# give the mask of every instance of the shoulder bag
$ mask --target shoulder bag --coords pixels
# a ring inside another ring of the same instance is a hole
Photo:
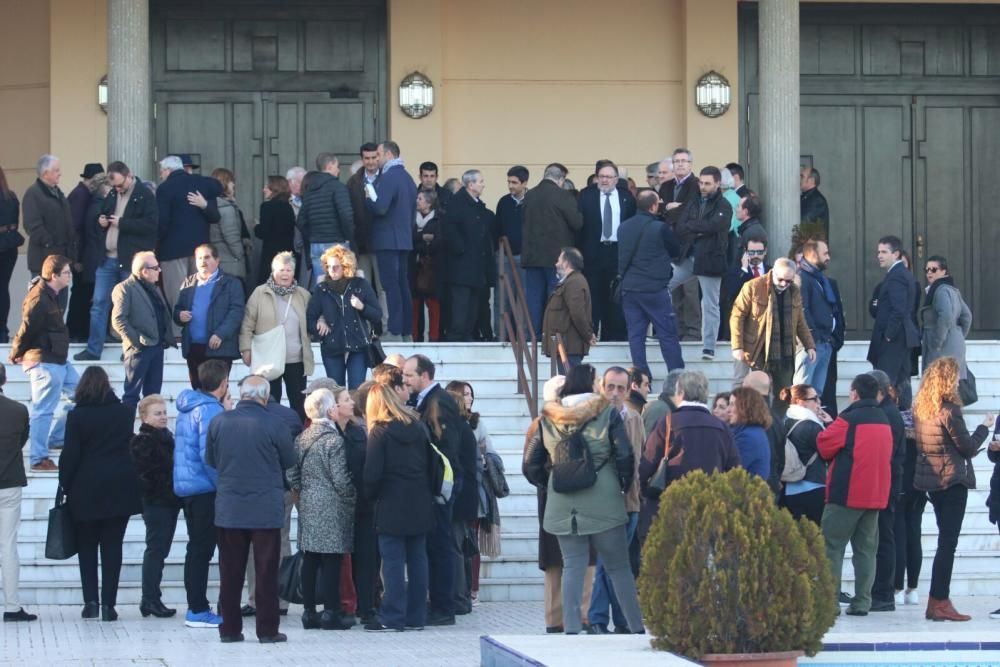
[[[669,462],[670,458],[669,454],[672,420],[672,416],[669,412],[665,417],[665,421],[666,429],[664,441],[664,454],[656,470],[646,485],[645,496],[652,499],[658,499],[669,485],[670,481],[668,477],[669,469]]]
[[[293,292],[289,297],[284,316],[277,326],[266,332],[254,335],[251,344],[251,360],[253,372],[264,377],[269,381],[273,381],[282,376],[285,368],[286,348],[284,324],[287,319],[294,294]]]
[[[958,390],[963,406],[968,406],[978,402],[978,395],[975,376],[971,370],[966,365],[966,371],[967,377],[959,380]]]
[[[622,298],[621,290],[623,278],[631,264],[649,226],[654,220],[649,220],[645,225],[639,235],[636,243],[627,261],[611,282],[611,289],[610,293],[612,302],[616,304],[621,304]]]

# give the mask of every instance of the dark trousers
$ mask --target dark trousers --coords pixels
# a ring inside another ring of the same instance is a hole
[[[341,386],[345,386],[351,390],[355,389],[364,382],[367,372],[367,358],[364,350],[329,356],[324,354],[322,360],[327,377],[334,379]]]
[[[820,527],[825,504],[825,486],[804,493],[789,495],[782,494],[779,504],[788,510],[796,520],[804,516]]]
[[[391,335],[412,335],[412,300],[410,292],[408,274],[408,259],[409,251],[403,250],[377,250],[375,254],[381,280],[385,289],[388,313],[388,320],[387,327]]]
[[[435,523],[426,539],[429,579],[429,598],[431,610],[446,615],[454,615],[454,586],[455,550],[451,524],[455,495],[447,504],[434,504]],[[385,556],[383,551],[383,577],[386,569]]]
[[[563,364],[562,360],[557,355],[556,362],[558,374],[566,375],[573,368],[583,363],[584,355],[567,355],[567,363]]]
[[[890,499],[890,507],[880,511],[878,519],[878,544],[876,554],[876,560],[875,577],[872,588],[872,602],[890,603],[894,602],[894,594],[895,566],[896,562],[894,528],[895,522],[895,513]]]
[[[76,522],[76,533],[79,567],[84,602],[100,603],[112,607],[116,605],[118,588],[122,562],[122,551],[125,532],[129,517],[125,516],[89,521]],[[100,550],[101,572],[101,594],[98,598],[98,549]]]
[[[448,289],[450,297],[450,322],[447,334],[447,341],[468,342],[473,340],[473,333],[476,323],[478,308],[477,298],[478,292],[477,288],[461,285],[449,285]]]
[[[90,280],[86,281],[81,273],[73,270],[73,288],[69,300],[66,322],[71,339],[75,341],[85,341],[89,338],[90,316],[90,308],[95,286],[94,275],[90,275]]]
[[[374,613],[378,570],[378,538],[375,530],[374,515],[369,513],[356,515],[354,530],[355,543],[351,561],[354,585],[357,593],[358,611],[359,615],[364,617]]]
[[[558,280],[554,266],[548,267],[522,267],[526,304],[536,336],[540,337],[542,333],[543,317],[547,300],[558,284]]]
[[[198,367],[210,358],[206,354],[208,349],[206,344],[190,343],[188,353],[186,359],[191,387],[196,390],[201,389],[201,385],[198,375]],[[225,364],[228,370],[231,371],[232,364],[232,360],[223,358],[211,357],[220,361]]]
[[[255,568],[256,633],[258,638],[272,637],[278,633],[279,623],[278,572],[280,559],[281,529],[240,529],[218,528],[220,587],[219,609],[223,620],[220,630],[220,636],[227,637],[240,635],[242,631],[241,598],[250,549],[253,548]]]
[[[934,491],[927,493],[934,508],[939,533],[936,552],[933,563],[930,596],[937,599],[946,599],[950,597],[950,585],[954,561],[954,556],[966,509],[968,497],[968,489],[961,485],[955,485],[941,491]]]
[[[216,547],[215,508],[215,492],[181,498],[188,536],[184,567],[184,579],[188,608],[195,614],[207,611],[210,607],[207,597],[207,591],[209,571],[209,564]]]
[[[382,576],[385,588],[378,614],[379,622],[389,627],[400,629],[407,627],[422,627],[426,623],[428,584],[428,547],[425,535],[409,536],[396,536],[379,534],[378,541],[382,562]]]
[[[454,570],[453,585],[455,610],[466,614],[471,611],[471,594],[472,556],[464,548],[469,529],[468,522],[463,519],[452,518],[452,530],[454,554],[453,566]]]
[[[149,503],[144,501],[142,514],[145,525],[146,534],[145,538],[146,546],[143,557],[142,568],[142,599],[148,601],[159,601],[161,597],[161,585],[164,562],[169,553],[174,537],[180,506]]]
[[[474,334],[475,340],[482,341],[490,341],[494,339],[492,320],[493,315],[490,302],[491,287],[483,287],[477,289],[477,295],[476,318],[474,328]]]
[[[592,266],[585,267],[584,271],[591,294],[593,331],[599,334],[601,341],[623,341],[628,338],[622,306],[611,299],[611,285],[618,272],[618,243],[599,246],[599,254],[594,260]]]
[[[650,322],[654,326],[664,360],[669,371],[684,367],[669,290],[664,288],[657,292],[622,291],[622,305],[627,326],[632,365],[649,371],[646,356],[646,333]]]
[[[10,298],[9,285],[18,256],[17,249],[0,252],[0,344],[5,344],[9,342],[10,333],[7,327],[7,322],[10,309]]]
[[[283,375],[270,382],[270,394],[280,403],[282,396],[282,381],[287,390],[289,406],[299,415],[300,419],[305,420],[304,403],[305,397],[303,393],[306,387],[306,380],[303,361],[295,363],[286,363]]]
[[[905,573],[905,588],[915,589],[918,585],[923,556],[921,540],[922,528],[922,517],[927,501],[926,492],[911,490],[905,492],[896,509],[894,533],[895,537],[896,561],[894,586],[896,590],[904,590],[904,575]]]
[[[790,358],[783,358],[767,363],[765,369],[771,378],[771,386],[775,388],[774,392],[775,396],[772,402],[772,407],[774,414],[780,415],[784,415],[788,407],[788,403],[781,400],[777,396],[781,388],[789,387],[794,384],[794,376],[795,368],[794,357]]]
[[[316,585],[318,572],[322,569],[322,588],[324,609],[334,611],[339,618],[341,614],[340,585],[341,563],[344,554],[334,553],[319,553],[304,551],[301,572],[301,580],[303,603],[307,610],[314,610],[317,603],[316,596]]]
[[[124,365],[125,369],[125,379],[122,403],[134,407],[140,402],[140,392],[143,397],[161,392],[163,377],[164,348],[159,345],[152,347],[144,347],[139,350],[132,349],[125,353]]]
[[[910,409],[912,402],[912,393],[910,378],[911,350],[905,346],[904,342],[901,338],[890,342],[883,342],[876,361],[873,365],[875,369],[884,371],[889,377],[896,389],[898,399],[899,409],[903,411]]]

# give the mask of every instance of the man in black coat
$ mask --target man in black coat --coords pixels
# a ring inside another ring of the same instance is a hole
[[[451,198],[442,226],[442,235],[445,241],[447,257],[444,264],[447,268],[445,279],[448,285],[450,308],[450,323],[447,330],[447,341],[467,342],[474,340],[474,331],[481,313],[481,302],[485,296],[488,305],[489,287],[496,283],[492,241],[493,235],[494,215],[480,198],[486,184],[480,171],[473,169],[465,172],[462,177],[464,187]],[[488,320],[489,311],[487,306],[486,315]]]
[[[915,296],[913,275],[906,267],[901,257],[902,243],[897,236],[886,236],[879,240],[877,253],[879,266],[888,272],[877,291],[870,308],[875,321],[871,336],[867,358],[874,368],[886,372],[896,388],[900,409],[905,410],[910,407],[912,393],[910,389],[910,349],[920,346],[920,334],[912,318]]]
[[[626,187],[620,187],[617,166],[610,160],[599,160],[596,165],[597,187],[588,187],[581,194],[578,207],[583,217],[583,227],[578,236],[577,247],[581,250],[584,260],[584,274],[587,279],[591,294],[593,329],[605,341],[621,341],[626,339],[626,329],[621,305],[613,302],[611,298],[611,286],[618,272],[618,229],[621,222],[634,216],[636,212],[635,200]]]
[[[302,204],[296,223],[304,238],[308,240],[314,285],[327,274],[320,259],[326,249],[335,244],[343,244],[353,248],[354,236],[354,213],[348,188],[339,180],[340,167],[338,157],[332,153],[324,152],[316,157],[316,166],[319,173],[311,177],[310,190],[302,195]]]
[[[801,173],[800,180],[801,199],[800,203],[801,223],[806,224],[818,224],[822,226],[825,241],[829,239],[829,231],[830,217],[828,205],[826,199],[818,189],[821,180],[820,173],[815,168],[803,168]]]
[[[108,181],[113,188],[105,199],[101,214],[96,220],[87,221],[85,228],[87,241],[84,245],[84,272],[95,277],[92,305],[90,309],[90,323],[89,336],[86,349],[73,356],[76,361],[100,360],[107,335],[108,316],[111,310],[111,294],[115,285],[128,277],[131,270],[132,259],[136,252],[153,250],[157,247],[158,211],[155,194],[135,177],[123,162],[115,161],[108,166]]]
[[[671,157],[661,162],[661,182],[659,193],[663,203],[663,217],[674,232],[687,204],[700,196],[698,179],[693,173],[693,155],[687,148],[676,148]],[[671,292],[671,297],[675,306],[678,335],[681,339],[698,339],[701,319],[698,284],[689,283]],[[666,162],[670,163],[672,178],[664,179]]]
[[[460,416],[457,405],[448,393],[434,380],[435,366],[428,357],[419,354],[411,357],[404,363],[403,372],[404,382],[411,393],[411,400],[427,426],[432,442],[448,459],[454,472],[455,482],[452,497],[446,504],[434,504],[435,525],[427,538],[430,610],[426,625],[455,625],[456,563],[463,564],[463,556],[454,539],[452,520],[456,512],[456,504],[461,496],[463,485],[468,482],[475,486],[475,468],[471,472],[471,479],[461,457],[463,425],[468,426]]]

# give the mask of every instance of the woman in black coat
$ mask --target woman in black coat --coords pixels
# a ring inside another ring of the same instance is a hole
[[[327,376],[344,386],[354,390],[365,380],[368,364],[366,350],[372,338],[372,326],[381,321],[382,314],[376,294],[368,281],[355,275],[357,267],[355,254],[343,245],[335,245],[326,250],[321,259],[327,274],[313,289],[306,312],[308,333],[320,336],[322,358]]]
[[[413,338],[415,342],[423,342],[425,325],[424,316],[425,305],[428,316],[428,341],[439,342],[441,338],[441,303],[440,299],[442,276],[442,256],[443,240],[440,233],[440,225],[438,199],[435,191],[420,191],[417,196],[416,207],[416,217],[413,228],[413,251],[410,255],[410,268],[409,273],[413,298],[414,324]]]
[[[139,431],[131,440],[130,447],[135,467],[142,489],[142,514],[146,530],[146,548],[143,555],[141,613],[143,617],[151,615],[162,618],[173,616],[177,610],[168,608],[162,603],[160,586],[164,562],[169,553],[176,527],[180,507],[180,503],[173,489],[174,436],[168,428],[167,406],[162,396],[154,394],[143,398],[138,405],[139,416],[142,422]]]
[[[129,517],[142,511],[140,484],[129,450],[129,443],[133,434],[134,410],[122,404],[112,391],[107,374],[101,367],[91,366],[83,372],[75,393],[76,407],[67,414],[64,449],[60,459],[59,482],[66,495],[69,512],[74,522],[84,602],[83,618],[97,618],[99,605],[102,621],[117,621],[115,607],[122,561],[122,546]],[[98,548],[100,548],[102,589],[100,599],[98,595]]]
[[[427,620],[428,566],[425,536],[433,527],[433,504],[429,457],[438,455],[430,449],[428,433],[415,412],[406,407],[389,385],[375,384],[368,395],[366,411],[369,435],[364,471],[365,494],[376,503],[375,519],[382,564],[384,591],[376,622],[364,626],[369,631],[401,631],[405,628],[422,628]]]
[[[257,285],[265,284],[271,273],[270,262],[278,253],[285,251],[294,252],[295,214],[289,201],[290,193],[288,181],[282,176],[269,176],[263,190],[265,200],[260,204],[258,224],[254,227],[254,235],[261,240],[260,267],[257,274]]]
[[[24,238],[18,231],[18,225],[20,205],[16,194],[9,189],[3,169],[0,167],[0,345],[9,343],[9,332],[7,328],[7,323],[10,307],[9,285],[18,256],[17,248],[24,243]]]

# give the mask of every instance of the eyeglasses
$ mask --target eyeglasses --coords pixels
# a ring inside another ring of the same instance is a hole
[[[746,253],[749,256],[762,256],[766,254],[766,250],[761,249],[763,250],[747,250]]]
[[[775,279],[776,283],[781,284],[788,284],[794,282],[794,279],[789,279],[777,277]]]
[[[155,265],[153,266],[146,266],[144,267],[146,270],[161,271],[161,269],[160,265]]]
[[[818,402],[820,399],[818,395],[814,395],[814,396],[807,397],[802,400],[806,401],[813,401]]]
[[[939,267],[933,267],[929,266],[925,268],[925,272],[928,273],[936,273],[941,270]]]
[[[329,271],[337,270],[342,270],[343,266],[339,264],[332,264],[327,266]]]

